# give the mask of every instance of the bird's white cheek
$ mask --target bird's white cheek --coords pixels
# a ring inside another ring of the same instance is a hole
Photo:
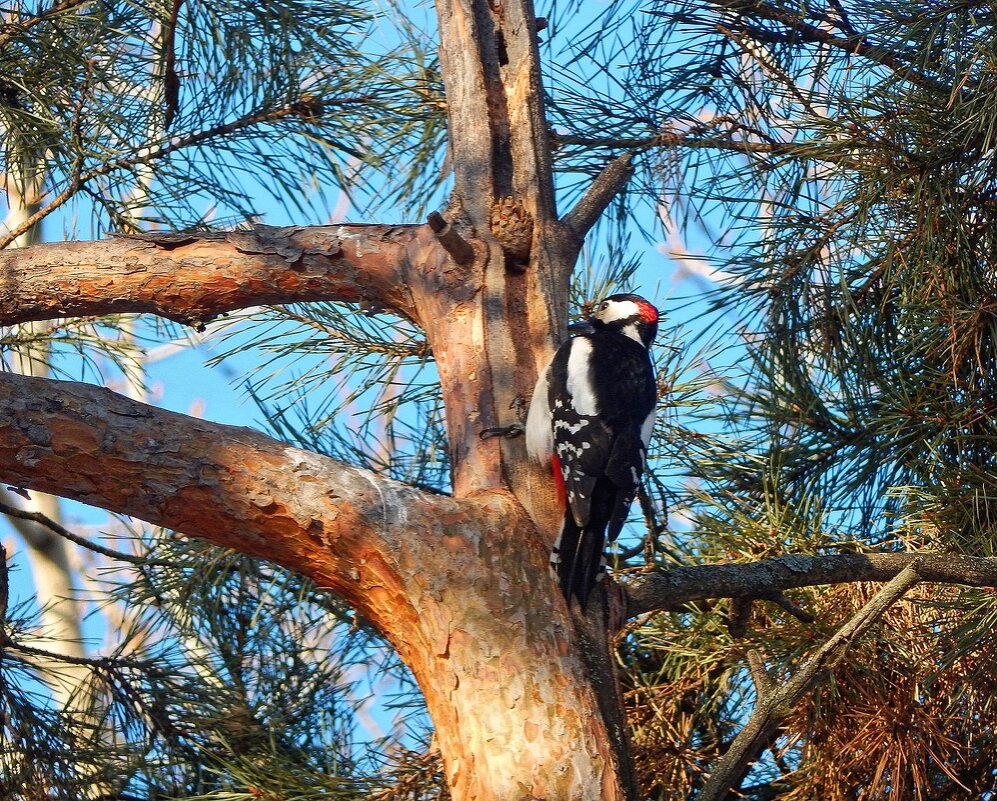
[[[629,301],[616,301],[610,303],[606,309],[596,314],[603,322],[608,323],[623,319],[628,319],[640,314],[640,310],[636,303]]]
[[[641,338],[636,324],[629,324],[620,329],[622,334],[643,345],[643,341]]]

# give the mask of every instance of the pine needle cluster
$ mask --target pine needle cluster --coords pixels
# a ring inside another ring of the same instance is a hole
[[[717,336],[729,355],[714,354],[713,407],[694,392],[658,432],[658,459],[648,487],[669,505],[670,529],[651,531],[657,545],[631,557],[635,568],[871,549],[926,550],[993,556],[996,429],[994,226],[993,222],[997,20],[989,3],[845,2],[794,3],[686,0],[640,6],[614,2],[579,56],[596,58],[609,30],[631,30],[621,83],[634,89],[606,111],[622,130],[605,138],[580,130],[575,147],[668,149],[654,181],[658,199],[672,186],[685,200],[668,208],[687,234],[712,242],[711,261],[728,282],[706,298],[718,315]],[[988,753],[997,715],[988,687],[990,599],[974,591],[933,588],[901,602],[786,721],[741,785],[745,798],[936,799],[987,797],[996,783]],[[627,635],[622,656],[631,680],[628,698],[641,774],[653,798],[691,798],[756,701],[747,653],[760,653],[773,677],[784,677],[869,597],[867,586],[801,591],[793,599],[818,620],[806,625],[769,603],[755,603],[746,621],[739,610],[711,605],[650,620]],[[624,133],[625,100],[648,107],[640,125]]]

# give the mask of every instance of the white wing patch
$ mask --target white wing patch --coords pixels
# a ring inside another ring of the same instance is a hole
[[[541,373],[536,383],[527,414],[525,430],[526,446],[528,454],[534,461],[545,463],[549,461],[553,451],[553,439],[552,416],[548,401],[549,385],[549,365]]]
[[[566,384],[567,392],[571,397],[574,411],[583,416],[595,416],[599,413],[596,398],[590,377],[592,343],[587,337],[579,336],[572,340],[567,366],[567,377]]]
[[[652,408],[651,412],[644,421],[641,426],[640,436],[646,450],[649,446],[654,426],[656,414],[654,409]]]
[[[572,424],[566,420],[560,419],[553,422],[553,427],[555,431],[558,429],[563,429],[572,435],[576,434],[588,425],[588,419],[580,417],[576,423]],[[587,446],[589,443],[583,443]]]

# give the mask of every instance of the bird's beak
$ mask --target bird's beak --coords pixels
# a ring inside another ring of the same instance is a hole
[[[591,322],[587,320],[582,320],[569,324],[568,328],[569,334],[576,335],[593,333],[595,329]]]

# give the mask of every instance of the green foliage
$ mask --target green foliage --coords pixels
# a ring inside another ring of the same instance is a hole
[[[5,799],[31,798],[29,788],[45,788],[57,797],[84,798],[98,784],[114,796],[162,799],[313,798],[435,798],[430,788],[441,783],[438,769],[390,735],[360,739],[359,719],[372,693],[388,686],[396,696],[396,709],[411,747],[425,723],[410,676],[391,649],[344,605],[296,575],[254,559],[159,531],[132,533],[130,548],[149,555],[134,566],[105,565],[97,596],[102,605],[128,611],[114,652],[89,662],[92,690],[81,688],[79,696],[94,699],[93,708],[54,710],[41,688],[61,671],[59,658],[40,647],[23,645],[32,622],[28,608],[8,615],[9,642],[0,692],[8,735],[0,749]],[[410,782],[413,772],[421,776],[422,795],[391,795],[394,784]]]
[[[638,152],[638,177],[605,219],[572,289],[574,304],[634,282],[639,236],[654,237],[659,219],[704,247],[730,283],[688,300],[688,317],[714,321],[706,331],[674,329],[658,347],[661,408],[646,486],[615,560],[620,575],[689,564],[875,548],[950,550],[992,556],[995,524],[997,304],[997,165],[997,13],[985,2],[750,2],[739,0],[611,1],[578,23],[582,2],[553,3],[544,49],[560,198],[569,203],[610,156]],[[44,157],[50,205],[78,179],[105,229],[155,221],[178,227],[201,224],[210,201],[244,218],[254,211],[235,189],[243,172],[268,174],[281,201],[312,203],[307,186],[344,186],[361,201],[415,215],[440,196],[442,98],[430,39],[400,16],[396,46],[368,46],[373,17],[358,7],[297,2],[253,8],[196,5],[183,12],[175,39],[180,98],[167,136],[164,73],[169,9],[81,3],[23,29],[0,30],[0,116],[9,131],[7,165]],[[116,592],[148,615],[135,623],[140,654],[99,673],[121,743],[105,747],[149,796],[442,798],[440,770],[433,752],[395,745],[394,774],[359,759],[349,668],[378,658],[414,711],[420,703],[386,647],[326,595],[264,565],[158,535],[146,545],[182,569],[145,568]],[[977,799],[993,791],[993,601],[979,592],[936,589],[901,604],[784,725],[745,781],[749,798]],[[436,491],[447,491],[449,467],[431,355],[417,330],[349,306],[268,309],[232,331],[228,347],[265,356],[246,384],[272,431],[290,441]],[[794,598],[818,619],[808,626],[768,603],[756,603],[742,637],[716,604],[640,621],[621,641],[620,660],[645,797],[691,799],[758,699],[748,671],[748,651],[756,650],[773,676],[784,676],[868,598],[860,586],[800,592]],[[69,741],[60,721],[13,675],[2,688],[20,752],[62,754],[39,780],[61,789],[67,753],[93,760],[97,745]],[[26,677],[38,668],[11,648],[4,657]]]
[[[416,29],[371,5],[322,2],[131,4],[70,1],[46,8],[19,3],[4,10],[0,33],[0,171],[6,176],[11,212],[2,246],[24,231],[37,237],[43,220],[60,219],[68,233],[89,236],[156,226],[178,229],[231,226],[255,218],[267,193],[299,222],[325,222],[338,190],[372,208],[423,189],[441,150],[443,107],[434,58]],[[120,566],[99,583],[91,572],[88,589],[103,614],[110,645],[84,666],[90,678],[76,691],[82,705],[58,710],[45,686],[66,669],[38,634],[37,608],[8,609],[0,649],[0,797],[119,798],[445,798],[438,760],[424,742],[425,717],[410,678],[390,649],[329,596],[286,572],[159,532],[135,534],[134,549],[148,559],[141,567]],[[136,376],[146,345],[178,334],[168,324],[102,318],[12,329],[0,341],[3,359],[30,353],[63,378]],[[307,430],[314,446],[430,486],[444,486],[447,469],[434,396],[417,397],[395,382],[398,391],[426,409],[427,425],[416,433],[388,423],[380,457],[366,446],[386,398],[349,439],[329,434],[338,401],[354,390],[339,386]],[[288,308],[279,314],[285,328],[260,342],[279,356],[291,324],[308,326],[311,342],[333,340],[352,358],[364,353],[370,376],[349,400],[364,402],[397,372],[428,360],[424,345],[403,339],[365,350],[377,326],[338,309],[306,316]],[[384,715],[398,730],[361,737],[372,693],[395,694]],[[427,442],[406,465],[389,466],[385,455],[418,436]],[[304,373],[296,386],[312,390],[318,380]],[[434,447],[442,455],[432,464],[421,455]],[[396,360],[385,368],[373,361],[381,355]]]
[[[439,385],[429,346],[421,332],[408,322],[347,304],[310,304],[306,306],[275,307],[232,318],[219,336],[224,349],[212,360],[216,364],[237,353],[257,355],[244,379],[248,394],[262,412],[266,425],[278,436],[297,445],[355,464],[434,492],[448,492],[450,468]]]
[[[997,18],[989,4],[974,2],[768,3],[686,0],[639,5],[613,2],[576,47],[578,61],[613,57],[618,90],[597,103],[610,135],[598,134],[603,119],[577,106],[563,116],[576,121],[571,146],[597,152],[665,148],[668,158],[646,158],[647,188],[664,196],[678,229],[712,243],[712,263],[732,279],[707,298],[716,314],[713,383],[677,382],[676,414],[659,425],[655,466],[648,482],[651,510],[667,502],[669,529],[651,528],[657,546],[628,552],[632,571],[652,570],[678,562],[748,561],[774,555],[879,548],[947,550],[993,556],[994,507],[995,281],[993,217]],[[992,606],[976,593],[937,589],[896,607],[881,627],[788,722],[744,782],[748,798],[981,798],[995,788],[989,752],[997,711],[986,690]],[[654,798],[690,798],[754,701],[746,654],[756,648],[775,675],[784,675],[866,599],[863,587],[803,592],[802,606],[819,617],[811,627],[756,604],[747,635],[735,638],[721,629],[722,612],[714,607],[655,617],[630,633],[622,657],[629,675],[629,701],[644,785]]]
[[[182,229],[203,225],[209,217],[252,219],[258,212],[259,194],[264,191],[301,218],[314,218],[324,188],[361,189],[376,174],[379,187],[410,186],[422,163],[436,151],[442,132],[438,81],[434,80],[433,62],[401,26],[387,38],[374,6],[306,0],[253,4],[189,0],[173,19],[172,4],[99,3],[81,0],[38,11],[22,2],[4,12],[8,20],[0,32],[0,124],[6,135],[0,170],[44,182],[39,219],[69,202],[81,217],[91,212],[95,232],[159,225]],[[411,162],[400,170],[402,157]]]

